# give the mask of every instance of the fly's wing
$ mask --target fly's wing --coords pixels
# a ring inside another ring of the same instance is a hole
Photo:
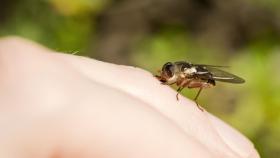
[[[222,70],[218,69],[213,66],[204,66],[204,68],[208,70],[212,75],[211,78],[217,81],[232,83],[244,83],[245,81],[245,80],[237,76]]]
[[[196,66],[205,67],[205,68],[209,67],[218,68],[216,67],[221,68],[229,68],[229,66],[213,65],[201,64],[195,64]]]

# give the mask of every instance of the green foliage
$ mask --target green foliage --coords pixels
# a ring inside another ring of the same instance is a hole
[[[156,72],[156,70],[160,69],[163,64],[169,61],[179,61],[181,60],[194,62],[198,61],[211,63],[211,61],[218,60],[214,57],[220,58],[218,54],[212,49],[210,49],[203,47],[198,43],[194,42],[189,36],[187,32],[182,29],[175,28],[171,27],[172,28],[166,28],[161,31],[153,36],[148,36],[143,40],[139,46],[135,48],[135,53],[133,53],[132,58],[133,62],[137,65],[141,67],[145,68],[153,72]]]
[[[27,1],[22,1],[16,4],[14,12],[11,13],[8,21],[3,23],[0,30],[0,35],[17,35],[31,39],[43,44],[54,49],[58,51],[71,52],[79,50],[80,51],[84,51],[88,46],[91,39],[90,38],[94,31],[94,27],[92,17],[88,14],[82,14],[69,16],[65,16],[59,13],[59,11],[51,11],[50,5],[47,1],[43,1],[25,0]],[[31,9],[30,6],[34,6]]]

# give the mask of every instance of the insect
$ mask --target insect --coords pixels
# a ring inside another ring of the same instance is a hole
[[[177,62],[168,62],[164,64],[161,71],[160,70],[160,75],[155,76],[162,84],[171,85],[176,83],[178,87],[176,96],[177,100],[179,100],[178,96],[179,94],[185,87],[190,88],[199,88],[198,92],[195,97],[194,100],[195,101],[198,108],[203,111],[203,109],[198,105],[197,100],[203,88],[208,88],[212,87],[216,85],[216,81],[232,83],[237,84],[243,83],[246,81],[245,80],[237,76],[222,70],[220,68],[226,66],[219,66],[200,64],[194,64],[187,62],[183,61],[179,61]]]

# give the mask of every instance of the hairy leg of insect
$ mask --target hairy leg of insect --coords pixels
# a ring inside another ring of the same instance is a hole
[[[179,99],[178,96],[180,92],[185,88],[183,87],[179,87],[177,90],[176,98],[178,102]]]
[[[200,88],[195,98],[194,97],[194,101],[196,101],[201,92],[203,88],[204,87],[200,87]]]
[[[198,108],[202,111],[204,111],[202,107],[197,103],[197,99],[203,88],[204,87],[200,87],[200,88],[195,98],[194,99],[195,102]]]
[[[177,81],[176,83],[179,88],[178,87],[176,97],[178,101],[179,99],[179,97],[178,96],[181,91],[192,81],[190,80],[184,79],[180,81]]]

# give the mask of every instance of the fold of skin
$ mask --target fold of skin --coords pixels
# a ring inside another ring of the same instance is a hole
[[[83,57],[53,52],[35,43],[17,37],[8,37],[0,40],[0,146],[0,157],[27,157],[46,158],[75,157],[122,158],[181,158],[185,157],[202,158],[258,158],[259,156],[252,143],[240,133],[206,111],[202,112],[196,106],[194,102],[181,96],[179,102],[175,98],[176,92],[169,87],[161,85],[151,73],[138,68],[107,63]]]

